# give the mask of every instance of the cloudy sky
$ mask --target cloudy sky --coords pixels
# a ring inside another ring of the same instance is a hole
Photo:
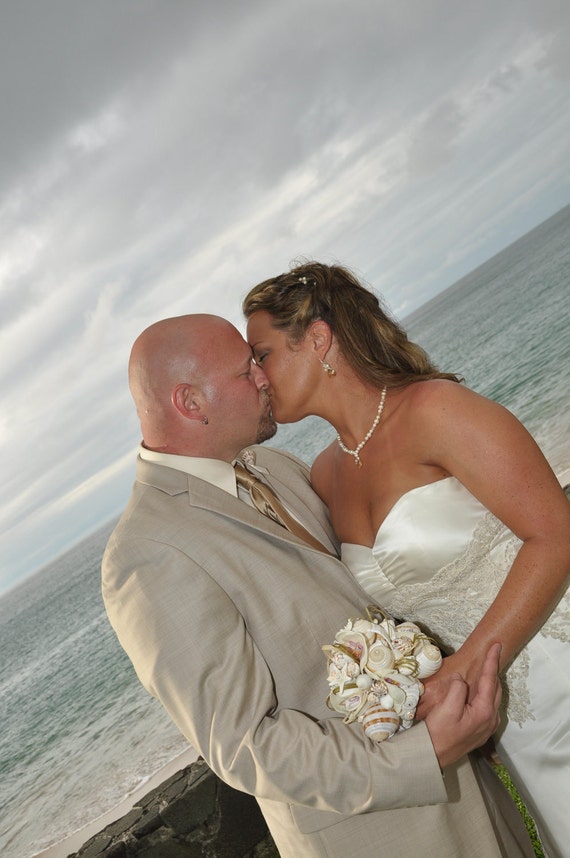
[[[217,311],[241,326],[240,300],[253,283],[287,269],[295,256],[345,262],[375,287],[400,318],[568,203],[569,75],[570,3],[559,0],[231,0],[0,0],[0,349],[2,492],[0,504],[0,592],[121,511],[128,497],[139,435],[126,384],[126,364],[132,341],[144,327],[161,317],[197,311]]]

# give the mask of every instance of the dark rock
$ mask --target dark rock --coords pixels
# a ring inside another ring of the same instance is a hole
[[[280,858],[257,803],[252,796],[235,790],[219,780],[201,758],[148,793],[122,818],[112,823],[88,841],[75,853],[67,858]]]

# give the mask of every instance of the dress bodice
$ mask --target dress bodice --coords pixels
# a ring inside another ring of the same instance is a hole
[[[382,604],[399,586],[427,582],[441,569],[465,552],[472,540],[475,530],[487,513],[486,508],[454,476],[413,489],[399,498],[379,528],[372,548],[349,543],[342,544],[342,558],[363,587]],[[496,550],[502,541],[513,535],[503,527],[493,538],[492,544],[487,546],[488,551]]]
[[[475,627],[498,592],[522,543],[453,476],[409,491],[398,500],[380,527],[372,547],[345,543],[342,547],[342,559],[375,603],[396,617],[416,621],[449,651],[455,651]]]

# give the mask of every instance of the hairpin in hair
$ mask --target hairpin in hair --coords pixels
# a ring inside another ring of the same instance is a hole
[[[311,277],[303,276],[298,277],[298,282],[301,283],[306,286],[307,285],[316,285],[316,281],[315,278]]]

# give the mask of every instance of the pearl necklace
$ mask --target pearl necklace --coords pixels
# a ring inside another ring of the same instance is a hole
[[[387,386],[384,386],[375,418],[371,427],[363,439],[354,450],[348,449],[343,442],[339,433],[336,434],[336,439],[342,451],[354,457],[357,467],[362,468],[362,463],[359,454],[374,432],[378,424],[384,407],[387,390]]]

